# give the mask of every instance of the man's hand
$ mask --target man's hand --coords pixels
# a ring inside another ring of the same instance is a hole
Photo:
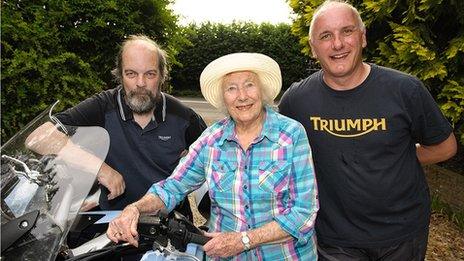
[[[209,257],[219,257],[224,258],[237,255],[244,251],[244,246],[241,240],[241,233],[237,232],[228,232],[224,233],[205,233],[205,236],[213,238],[203,246],[204,250]]]
[[[98,202],[85,200],[82,205],[80,209],[78,210],[81,212],[89,211],[90,210],[94,208],[98,205]]]
[[[98,182],[109,190],[110,194],[108,194],[108,200],[111,200],[117,197],[123,193],[125,189],[125,183],[121,174],[109,166],[105,163],[103,163],[101,168],[97,176]]]
[[[138,240],[137,225],[140,213],[137,207],[133,204],[126,207],[117,218],[110,222],[106,233],[108,238],[113,241],[117,243],[121,240],[126,241],[138,248]]]

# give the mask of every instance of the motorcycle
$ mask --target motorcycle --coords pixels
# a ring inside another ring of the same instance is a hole
[[[180,214],[159,212],[141,216],[138,224],[139,240],[139,248],[126,244],[114,244],[103,234],[77,246],[69,247],[67,237],[70,230],[77,231],[100,224],[107,225],[119,212],[80,212],[81,207],[95,182],[97,174],[105,158],[109,148],[109,135],[102,127],[86,127],[64,126],[51,114],[56,103],[33,120],[1,147],[1,260],[111,260],[136,253],[145,253],[141,260],[201,260],[203,255],[201,248],[208,240],[197,227]],[[43,126],[53,126],[44,131]]]

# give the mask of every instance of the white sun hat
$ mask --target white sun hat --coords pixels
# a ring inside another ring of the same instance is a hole
[[[200,79],[201,92],[206,100],[215,107],[218,108],[223,104],[222,99],[222,81],[224,76],[232,72],[245,71],[251,71],[257,74],[261,82],[263,88],[266,88],[268,93],[272,99],[275,99],[281,90],[282,81],[280,68],[276,61],[266,55],[258,53],[233,53],[218,58],[207,65],[201,74]]]

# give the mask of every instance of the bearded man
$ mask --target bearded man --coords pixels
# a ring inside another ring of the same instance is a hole
[[[116,88],[104,91],[85,100],[74,107],[55,115],[63,124],[77,126],[99,126],[104,128],[108,131],[110,138],[110,148],[104,164],[97,177],[102,189],[99,201],[100,209],[105,210],[119,210],[142,197],[152,184],[168,177],[177,165],[181,157],[192,143],[197,139],[207,126],[200,116],[173,97],[160,91],[165,83],[168,75],[166,54],[154,41],[143,35],[131,35],[122,44],[116,60],[116,67],[112,72],[116,80],[120,85]],[[191,213],[187,201],[177,208],[180,212],[191,218]]]

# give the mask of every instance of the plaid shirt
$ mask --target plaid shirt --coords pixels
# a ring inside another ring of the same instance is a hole
[[[245,152],[241,147],[235,133],[235,122],[229,117],[210,126],[195,143],[191,145],[188,155],[182,159],[177,167],[169,178],[152,186],[148,192],[158,195],[170,211],[189,193],[198,188],[206,181],[209,187],[209,195],[211,199],[211,216],[209,222],[210,231],[215,232],[245,231],[260,227],[272,221],[276,221],[284,231],[293,236],[293,240],[275,244],[266,244],[244,252],[230,260],[317,260],[314,226],[316,214],[319,209],[315,176],[310,148],[305,131],[301,124],[266,107],[266,116],[261,135],[256,138]]]

